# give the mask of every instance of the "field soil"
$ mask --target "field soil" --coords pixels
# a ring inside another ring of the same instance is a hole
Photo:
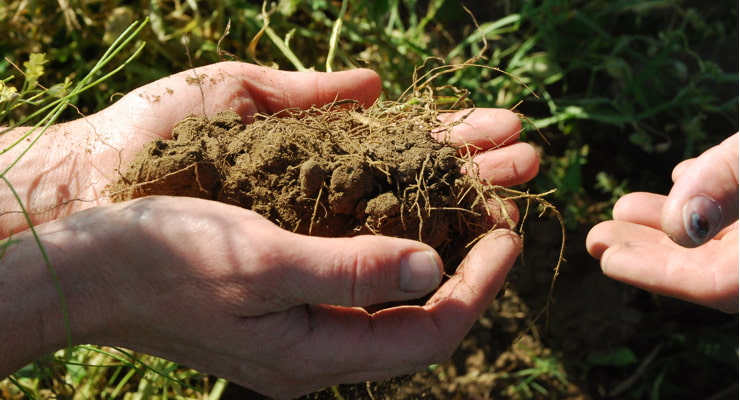
[[[222,112],[209,120],[203,116],[192,116],[180,122],[174,130],[172,140],[157,140],[144,149],[124,174],[109,190],[115,202],[150,195],[189,196],[215,200],[255,211],[287,230],[302,234],[329,237],[342,237],[366,234],[379,234],[422,241],[437,249],[445,260],[454,265],[464,256],[466,246],[491,228],[492,198],[498,199],[494,187],[484,185],[472,176],[460,173],[467,161],[451,146],[432,138],[429,132],[435,130],[442,135],[447,128],[437,121],[434,113],[418,108],[390,110],[333,107],[329,109],[288,112],[278,116],[257,116],[255,122],[245,126],[238,115],[231,111]]]

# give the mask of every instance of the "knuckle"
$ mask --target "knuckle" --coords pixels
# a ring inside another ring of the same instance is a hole
[[[353,251],[346,256],[343,268],[349,269],[344,276],[348,278],[347,286],[350,294],[349,299],[352,306],[363,306],[375,304],[378,298],[378,288],[382,287],[382,274],[379,273],[378,262],[376,258],[362,250],[365,246],[352,246]]]

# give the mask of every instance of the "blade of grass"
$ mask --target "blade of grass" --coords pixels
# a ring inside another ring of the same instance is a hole
[[[286,43],[285,41],[281,39],[273,29],[269,26],[270,22],[269,14],[266,10],[266,6],[267,2],[263,3],[262,14],[264,24],[262,31],[267,34],[270,39],[284,56],[293,64],[297,71],[308,71],[309,69],[304,66],[295,54]]]
[[[329,43],[329,48],[326,61],[326,72],[332,72],[332,66],[335,56],[335,54],[339,39],[339,36],[342,29],[343,21],[347,8],[348,0],[343,0],[341,6],[339,13],[333,25]]]

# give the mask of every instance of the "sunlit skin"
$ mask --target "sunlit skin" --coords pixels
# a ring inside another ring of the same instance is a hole
[[[27,205],[66,299],[73,344],[117,345],[157,355],[230,380],[276,398],[289,398],[332,384],[382,379],[417,370],[447,358],[500,289],[522,246],[518,235],[506,229],[495,229],[473,247],[452,278],[440,286],[442,271],[438,254],[421,242],[386,237],[324,238],[301,236],[283,230],[252,211],[194,198],[152,197],[111,205],[103,190],[145,144],[156,138],[168,138],[175,123],[191,113],[212,114],[231,107],[248,123],[255,112],[271,113],[287,108],[304,108],[352,98],[367,106],[380,94],[380,77],[371,70],[356,70],[332,74],[282,72],[243,63],[220,63],[177,74],[133,91],[106,109],[88,117],[52,127],[7,176]],[[57,289],[20,212],[8,189],[0,189],[0,236],[16,239],[0,260],[0,319],[11,322],[0,329],[0,375],[5,376],[40,356],[64,347],[67,340]],[[458,143],[476,142],[475,161],[481,165],[481,177],[495,184],[511,185],[526,182],[537,173],[539,160],[533,147],[517,141],[521,125],[515,113],[498,109],[477,109],[451,133]],[[358,307],[417,298],[437,289],[425,306],[396,306],[371,314]],[[25,131],[17,129],[0,138],[1,149]],[[0,169],[16,157],[22,148],[14,149],[0,158]],[[200,84],[192,83],[197,72]]]
[[[587,238],[587,249],[595,257],[601,260],[602,269],[607,276],[659,294],[678,298],[735,314],[738,310],[738,133],[695,158],[686,160],[677,165],[672,174],[674,185],[668,196],[651,193],[631,193],[620,199],[613,209],[614,220],[599,224],[592,229]]]

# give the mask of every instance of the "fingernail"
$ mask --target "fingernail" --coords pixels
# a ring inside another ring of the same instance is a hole
[[[431,251],[418,251],[407,254],[401,261],[400,270],[400,283],[399,281],[400,290],[406,292],[413,292],[426,293],[434,289],[438,286],[441,276],[441,265],[439,259],[435,253]]]
[[[716,234],[721,222],[722,216],[722,211],[720,206],[716,201],[705,195],[698,195],[686,202],[683,208],[683,217],[684,227],[689,238],[697,244],[702,244],[711,238]]]

